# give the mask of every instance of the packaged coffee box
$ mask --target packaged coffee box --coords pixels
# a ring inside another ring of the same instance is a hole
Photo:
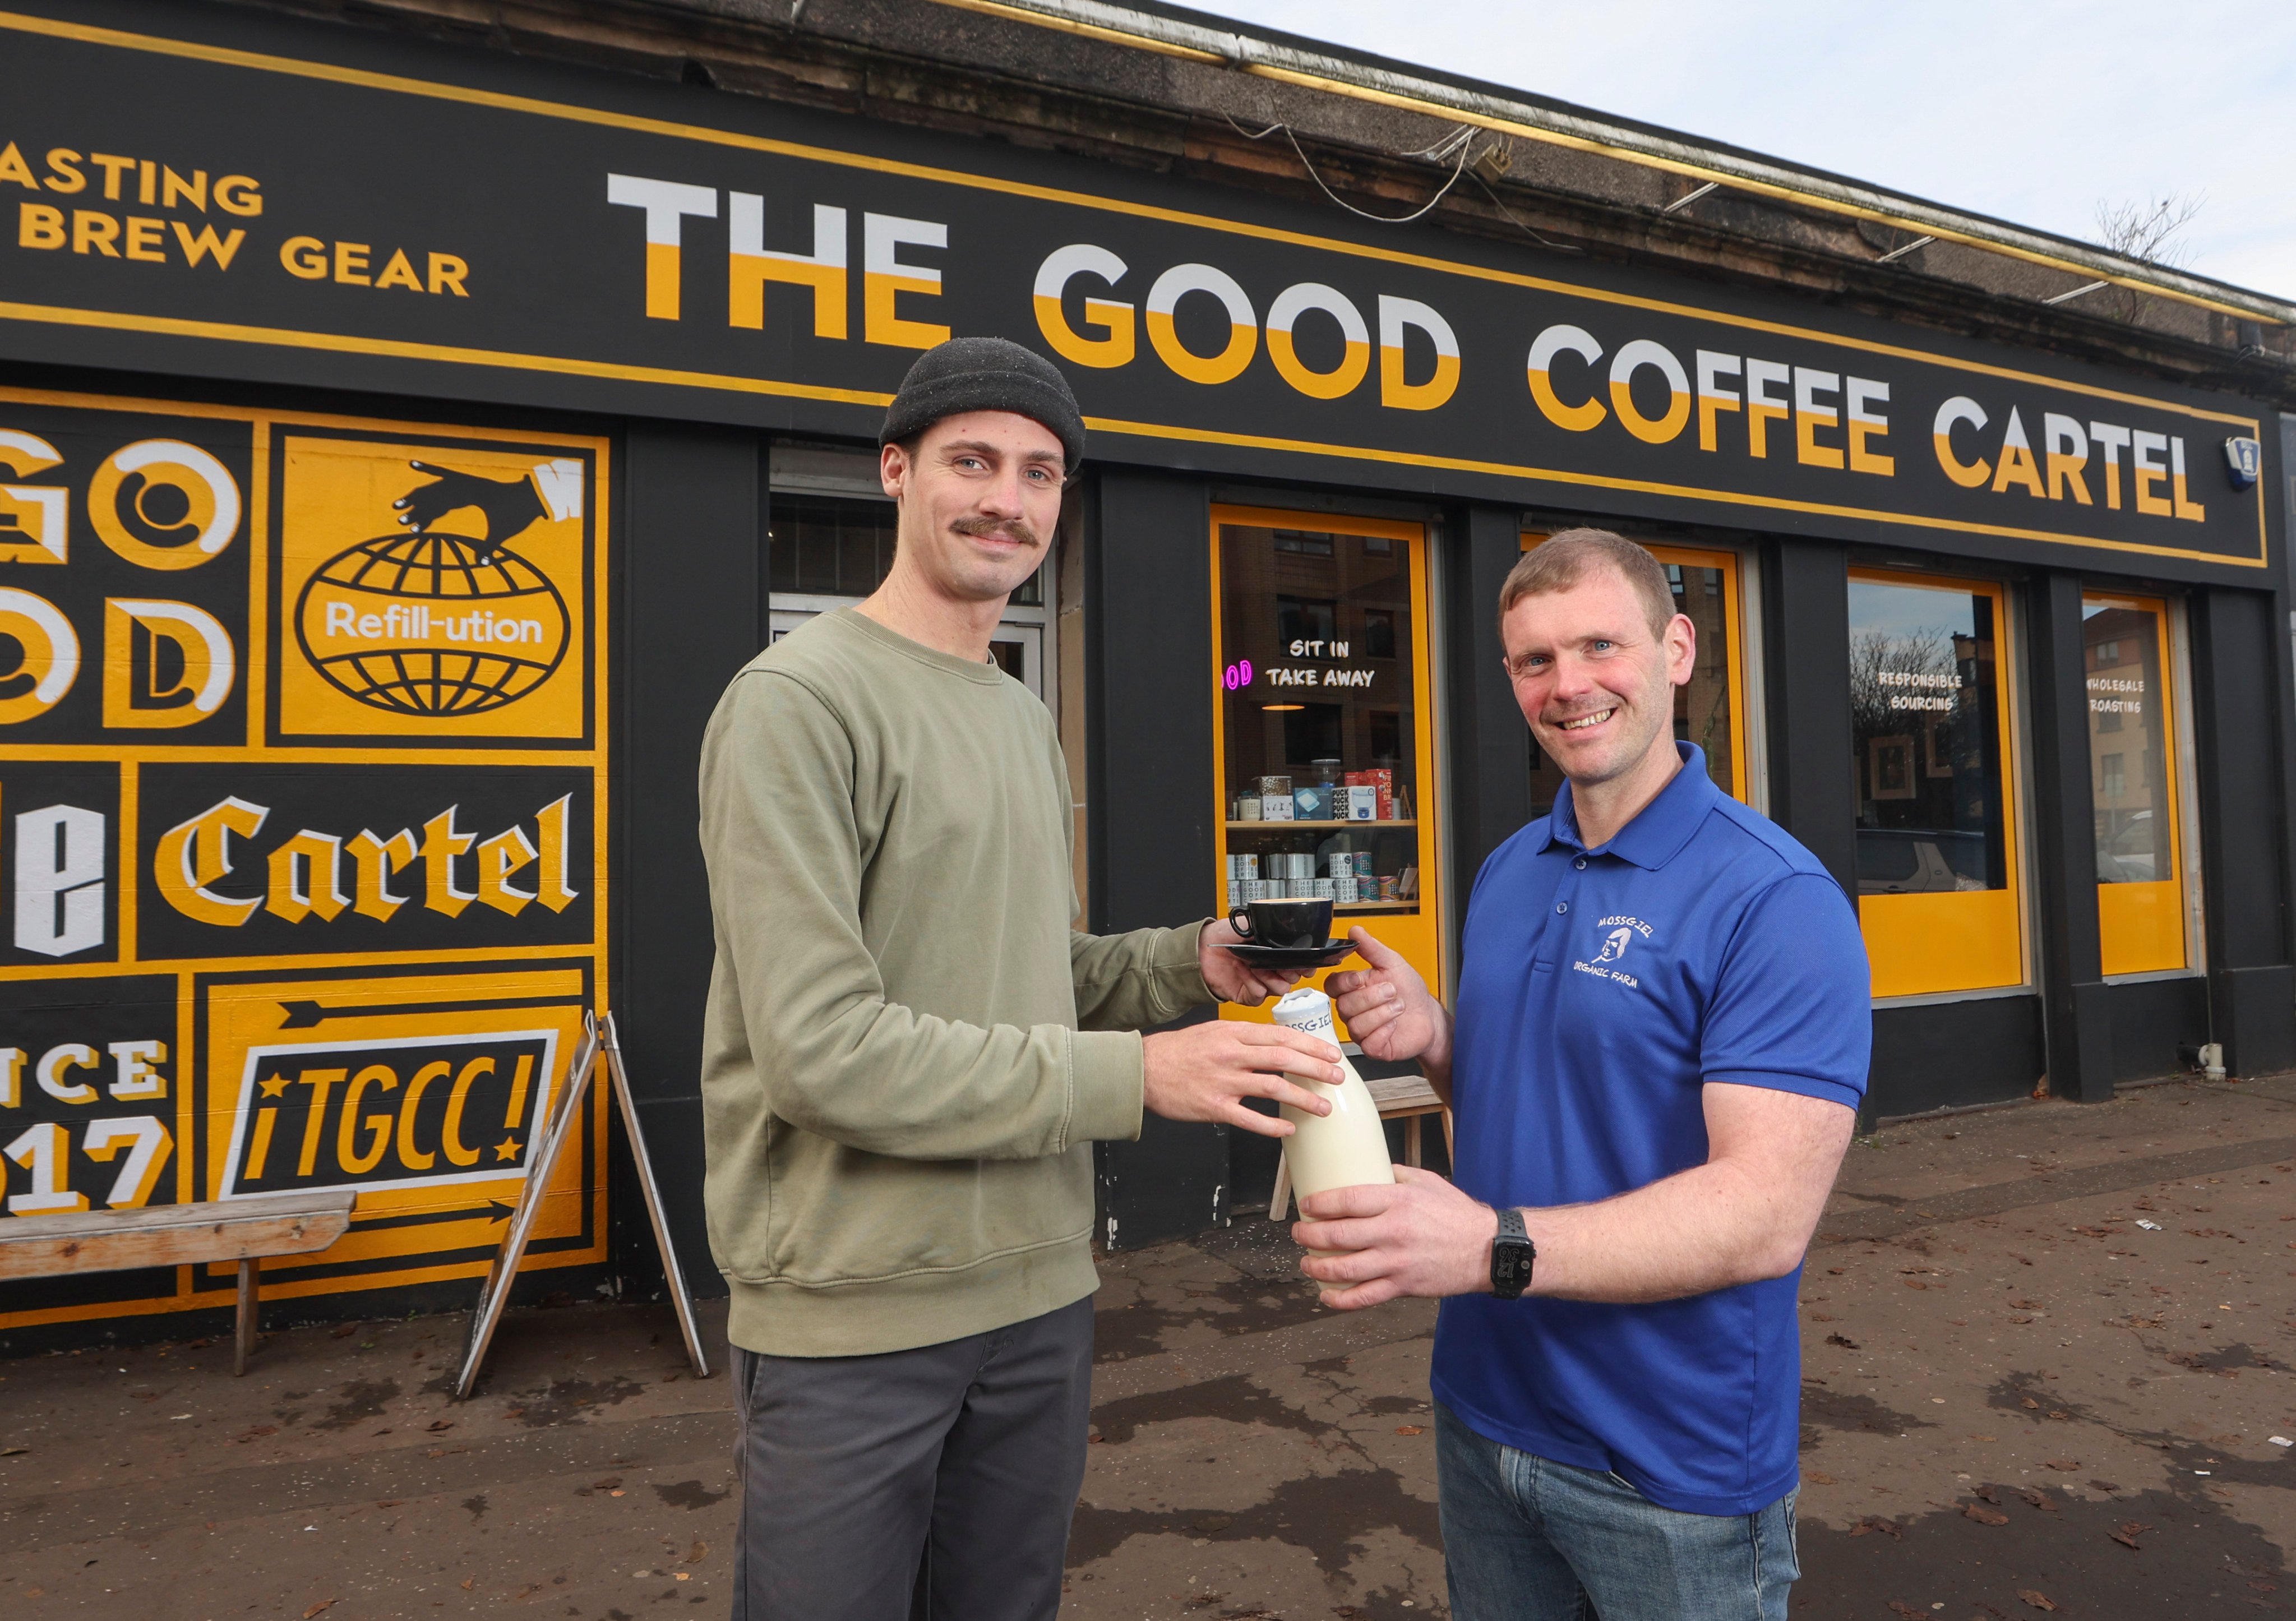
[[[1275,775],[1262,775],[1259,780],[1261,796],[1280,795],[1288,798],[1292,792],[1292,780],[1288,774]]]
[[[1297,819],[1304,821],[1321,821],[1333,819],[1334,813],[1332,801],[1332,789],[1328,784],[1308,784],[1294,790],[1293,798]]]
[[[1280,793],[1263,793],[1259,801],[1261,820],[1268,822],[1289,822],[1294,820],[1294,802],[1289,790]]]
[[[1365,783],[1376,790],[1375,819],[1381,821],[1393,821],[1397,815],[1394,806],[1394,771],[1390,768],[1374,768],[1359,774],[1365,780]]]
[[[1378,819],[1378,791],[1375,786],[1359,784],[1344,787],[1340,791],[1343,798],[1343,806],[1336,811],[1339,819],[1353,822],[1371,822]]]

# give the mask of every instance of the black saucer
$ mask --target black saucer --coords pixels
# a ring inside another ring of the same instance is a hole
[[[1336,965],[1355,950],[1350,939],[1328,938],[1321,947],[1278,947],[1243,944],[1221,946],[1251,967],[1271,969],[1312,969]]]

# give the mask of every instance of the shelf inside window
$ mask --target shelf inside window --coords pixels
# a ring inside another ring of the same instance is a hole
[[[1298,820],[1285,821],[1280,820],[1229,820],[1226,825],[1230,831],[1247,830],[1283,831],[1288,829],[1333,830],[1383,828],[1416,828],[1416,819],[1404,819],[1382,821],[1345,820]]]

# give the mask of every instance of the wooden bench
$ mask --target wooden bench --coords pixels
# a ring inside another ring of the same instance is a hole
[[[1405,1121],[1405,1164],[1416,1167],[1423,1165],[1422,1126],[1424,1116],[1439,1113],[1448,1154],[1453,1142],[1453,1116],[1423,1075],[1413,1074],[1365,1080],[1365,1086],[1372,1095],[1382,1120],[1399,1118]],[[1287,1154],[1280,1159],[1269,1208],[1270,1221],[1285,1221],[1292,1194]]]
[[[0,1281],[174,1265],[235,1261],[238,1271],[234,1373],[242,1374],[257,1333],[258,1263],[264,1257],[304,1254],[326,1249],[346,1232],[357,1195],[347,1190],[78,1214],[13,1217],[0,1221]]]

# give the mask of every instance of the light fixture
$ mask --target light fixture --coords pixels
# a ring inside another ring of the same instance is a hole
[[[1272,712],[1290,712],[1302,710],[1305,706],[1298,703],[1274,703],[1261,705],[1264,711]]]

